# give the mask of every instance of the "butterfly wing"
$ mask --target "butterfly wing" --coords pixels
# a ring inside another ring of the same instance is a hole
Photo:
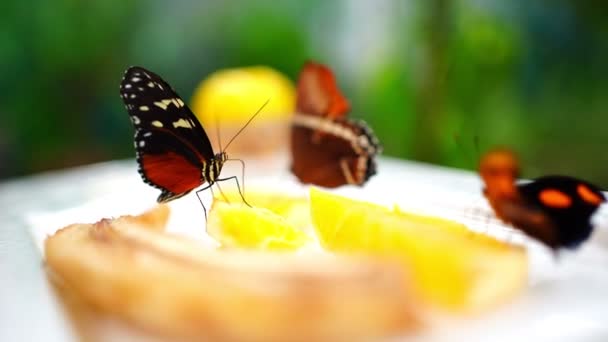
[[[380,152],[380,146],[373,132],[362,122],[353,121],[345,118],[351,107],[338,88],[334,75],[329,68],[321,64],[313,62],[306,62],[299,76],[297,88],[296,113],[293,118],[291,137],[292,171],[301,182],[327,187],[336,187],[347,184],[363,185],[376,171],[375,155]]]
[[[291,170],[302,183],[311,184],[332,188],[347,184],[362,185],[376,172],[375,156],[381,149],[378,142],[373,133],[364,123],[344,119],[331,120],[305,115],[295,115],[292,129],[291,140],[291,150],[293,158]],[[324,134],[319,136],[315,135],[316,131]]]
[[[573,248],[577,246],[589,237],[593,228],[590,221],[593,214],[598,208],[600,204],[606,201],[605,197],[601,191],[595,186],[585,181],[570,177],[564,176],[545,176],[530,182],[518,185],[518,189],[521,197],[532,207],[540,208],[547,216],[553,222],[560,245]],[[561,194],[569,200],[568,204],[559,206],[551,205],[541,194],[545,191],[555,191]]]
[[[308,62],[304,65],[299,77],[297,87],[297,92],[296,109],[298,113],[333,118],[345,117],[350,109],[350,105],[338,88],[335,78],[331,70],[327,67],[321,64],[313,62]]]
[[[203,165],[196,154],[190,152],[190,146],[170,133],[160,129],[153,130],[140,130],[135,132],[135,141],[140,174],[146,183],[162,190],[157,202],[166,202],[183,196],[203,183],[202,173]]]
[[[557,233],[556,227],[553,221],[542,209],[520,200],[514,200],[504,199],[493,203],[493,208],[501,219],[527,235],[543,243],[551,248],[555,248],[559,247],[559,237]]]
[[[141,67],[131,67],[126,71],[120,86],[120,94],[130,116],[135,129],[135,146],[140,173],[145,182],[163,191],[157,201],[164,202],[182,196],[201,184],[205,182],[201,172],[207,162],[214,157],[212,146],[204,130],[197,119],[178,94],[167,83],[154,73]]]

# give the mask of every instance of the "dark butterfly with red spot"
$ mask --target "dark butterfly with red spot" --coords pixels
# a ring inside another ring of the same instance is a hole
[[[148,184],[161,190],[157,202],[167,202],[185,195],[194,189],[207,182],[207,188],[219,181],[237,178],[231,177],[223,179],[219,178],[224,163],[229,160],[225,152],[214,153],[210,140],[196,117],[172,87],[156,74],[141,67],[134,66],[127,69],[120,85],[120,95],[130,116],[135,129],[134,143],[141,177]]]
[[[519,172],[519,167],[516,157],[510,150],[498,149],[488,153],[481,159],[479,171],[485,184],[484,195],[488,200],[496,215],[503,221],[514,226],[529,236],[538,240],[554,250],[561,248],[574,249],[589,238],[593,230],[591,222],[591,217],[602,203],[606,202],[606,198],[597,186],[582,180],[566,176],[545,176],[529,182],[516,182]]]
[[[291,132],[291,152],[292,158],[291,171],[303,183],[332,188],[348,184],[362,185],[376,173],[375,156],[381,152],[381,146],[371,129],[363,121],[346,118],[351,107],[338,88],[333,74],[327,66],[313,62],[307,62],[300,73],[297,86],[296,112],[293,117]]]

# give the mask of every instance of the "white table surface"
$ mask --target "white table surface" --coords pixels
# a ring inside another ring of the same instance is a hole
[[[604,207],[596,217],[600,224],[591,240],[575,253],[563,253],[557,263],[546,249],[492,219],[485,200],[480,196],[480,181],[475,173],[385,158],[379,160],[379,173],[363,189],[347,187],[339,190],[343,194],[389,205],[396,203],[403,208],[459,220],[474,229],[487,231],[499,237],[528,245],[530,257],[530,277],[528,290],[513,302],[483,317],[458,323],[410,340],[436,341],[470,340],[491,341],[608,341],[608,270],[608,223]],[[0,341],[74,341],[75,337],[48,285],[43,269],[39,246],[44,236],[65,224],[80,220],[95,220],[102,217],[136,212],[154,204],[158,191],[143,184],[139,178],[134,160],[110,162],[43,174],[0,183],[0,337]],[[302,191],[289,175],[270,173],[277,165],[247,163],[247,186],[277,188]],[[190,210],[199,204],[193,194],[179,200],[182,210]],[[204,222],[198,206],[194,219]],[[183,231],[187,234],[198,234],[197,231]]]

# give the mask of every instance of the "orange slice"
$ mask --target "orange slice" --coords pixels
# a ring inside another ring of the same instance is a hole
[[[310,214],[310,207],[308,199],[304,196],[289,195],[282,193],[268,191],[260,189],[255,189],[246,191],[245,197],[248,203],[254,207],[264,208],[269,210],[285,219],[288,223],[301,230],[303,230],[311,235],[314,235]],[[222,201],[236,204],[244,202],[238,191],[224,191],[224,194],[215,193],[214,201]]]
[[[350,254],[373,255],[398,260],[412,275],[415,288],[422,298],[440,308],[461,311],[478,311],[494,305],[511,297],[525,286],[527,275],[527,256],[524,249],[469,230],[463,225],[447,220],[393,210],[380,206],[346,198],[312,188],[310,193],[312,220],[322,246],[329,251]]]
[[[283,217],[268,209],[257,207],[252,207],[239,203],[230,203],[215,200],[210,212],[207,224],[207,233],[220,242],[223,247],[259,250],[278,251],[294,251],[313,241],[304,231],[298,229]]]

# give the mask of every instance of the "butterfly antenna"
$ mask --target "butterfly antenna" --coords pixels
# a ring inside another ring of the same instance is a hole
[[[475,135],[474,140],[474,148],[476,155],[476,160],[479,161],[481,157],[480,150],[480,140],[479,135]]]
[[[219,147],[219,151],[223,151],[222,147],[220,129],[219,123],[219,119],[215,110],[214,112],[214,120],[215,122],[217,139]]]
[[[248,126],[251,122],[263,109],[269,102],[270,100],[270,98],[266,100],[266,101],[250,118],[245,124],[230,140],[223,151],[225,151],[227,150],[229,146],[240,133]]]
[[[476,167],[476,163],[477,164],[473,158],[470,153],[467,152],[466,148],[464,148],[463,144],[462,144],[460,136],[458,134],[454,134],[454,141],[456,145],[466,157],[469,161],[473,167]]]

